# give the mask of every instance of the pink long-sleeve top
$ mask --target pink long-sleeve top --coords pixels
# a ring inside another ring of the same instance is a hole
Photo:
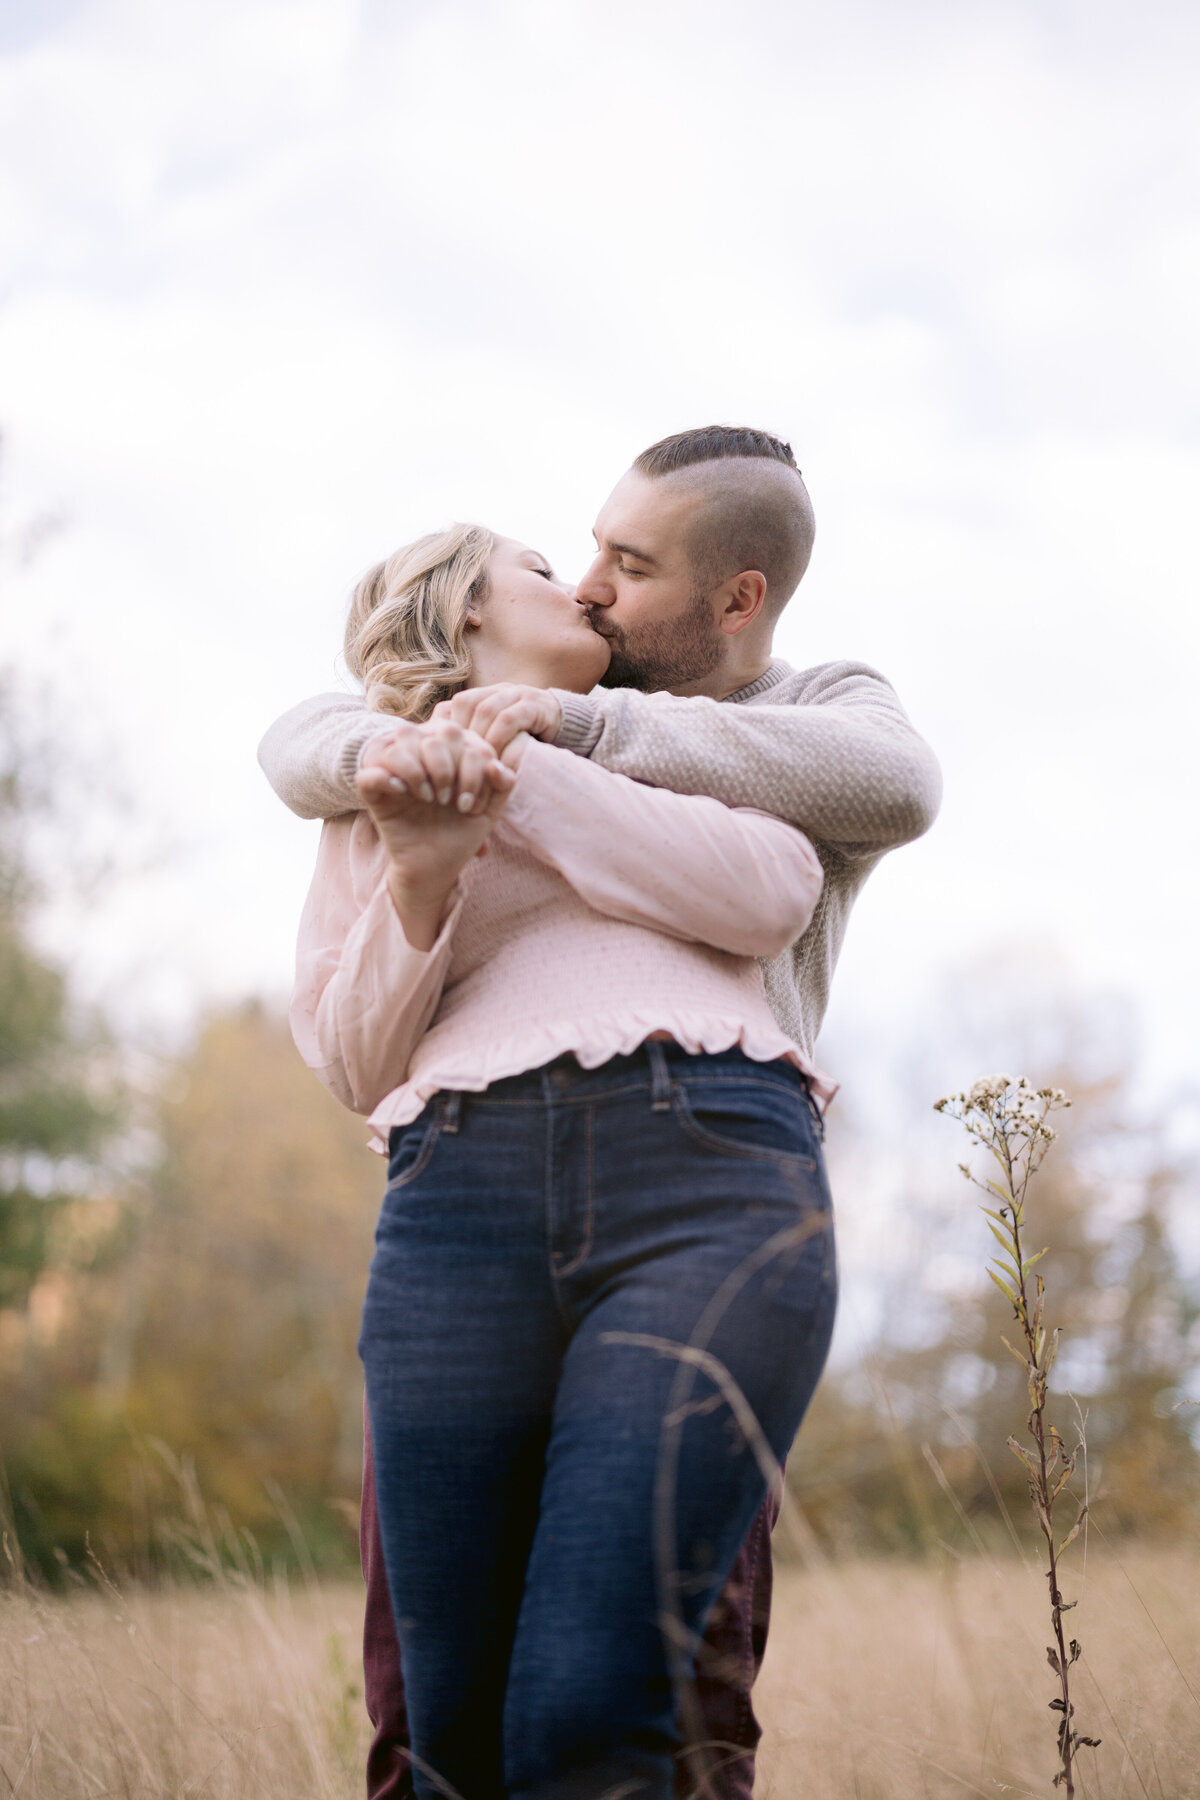
[[[717,1052],[738,1044],[753,1060],[790,1059],[809,1074],[819,1101],[835,1087],[779,1028],[766,1002],[758,957],[776,956],[807,928],[821,890],[823,870],[807,837],[772,816],[640,784],[563,750],[531,740],[485,857],[472,860],[459,879],[433,947],[424,952],[409,945],[386,886],[387,855],[366,812],[327,821],[301,923],[291,1021],[295,1041],[308,1064],[343,1105],[367,1115],[379,1135],[414,1118],[439,1089],[474,1091],[570,1052],[588,1069],[635,1048],[653,1033],[666,1033],[691,1052]]]

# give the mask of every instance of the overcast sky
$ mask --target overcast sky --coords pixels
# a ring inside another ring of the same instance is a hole
[[[791,439],[819,517],[816,557],[777,641],[793,665],[850,655],[881,667],[944,760],[947,800],[935,832],[876,872],[851,926],[836,1002],[844,1027],[901,1046],[952,972],[1005,945],[1027,945],[1066,980],[1133,996],[1148,1070],[1175,1081],[1193,1066],[1200,981],[1196,521],[1200,232],[1195,95],[1200,9],[1185,1],[844,0],[838,5],[599,0],[429,5],[379,0],[7,0],[0,14],[1,423],[8,434],[5,510],[10,526],[49,511],[66,521],[26,571],[5,580],[0,659],[50,677],[85,745],[111,747],[145,819],[172,827],[171,859],[55,929],[90,986],[134,1025],[176,1021],[199,1001],[285,987],[316,835],[274,801],[253,758],[264,725],[295,698],[336,684],[343,604],[356,573],[399,542],[456,516],[529,540],[571,575],[586,566],[594,513],[631,457],[660,434],[712,420],[756,423]]]

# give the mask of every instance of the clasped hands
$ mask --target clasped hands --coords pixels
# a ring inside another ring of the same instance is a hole
[[[528,736],[554,737],[561,726],[561,705],[547,690],[499,683],[491,687],[465,690],[439,705],[422,725],[397,720],[393,729],[366,742],[355,784],[389,857],[388,889],[408,940],[415,949],[429,950],[436,940],[454,886],[469,860],[486,852],[486,841],[507,801]]]
[[[368,741],[363,750],[355,786],[372,813],[403,795],[427,805],[453,806],[460,814],[478,816],[494,807],[496,795],[506,795],[514,783],[524,734],[552,740],[562,726],[560,701],[548,690],[505,683],[465,690],[436,706],[429,720],[419,725],[397,720],[394,729]]]

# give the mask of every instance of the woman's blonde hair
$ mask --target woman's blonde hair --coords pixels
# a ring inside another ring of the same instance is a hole
[[[367,707],[418,722],[427,718],[436,704],[462,688],[471,676],[466,637],[468,611],[486,598],[488,562],[497,541],[493,533],[478,525],[456,524],[399,549],[364,575],[352,593],[343,649],[350,672],[363,683]]]

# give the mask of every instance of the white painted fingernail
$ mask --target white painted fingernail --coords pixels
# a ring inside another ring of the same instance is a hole
[[[471,793],[465,792],[459,796],[458,803],[458,810],[463,813],[469,812],[473,806],[474,802],[474,797]]]
[[[430,803],[434,800],[434,793],[432,788],[428,782],[424,782],[420,789],[420,796],[423,801]]]
[[[448,804],[452,796],[452,789],[449,787],[444,787],[438,791],[437,797],[439,804],[444,805]]]
[[[388,783],[389,788],[395,792],[406,792],[405,785],[403,781],[393,776],[389,778]]]

